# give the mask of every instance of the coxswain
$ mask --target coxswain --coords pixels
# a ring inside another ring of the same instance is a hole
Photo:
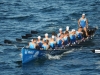
[[[82,14],[82,17],[78,20],[78,24],[80,28],[81,26],[84,30],[87,37],[88,35],[87,29],[88,27],[88,21],[86,17],[85,18],[85,14]]]

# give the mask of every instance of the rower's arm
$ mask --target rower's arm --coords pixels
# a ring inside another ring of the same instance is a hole
[[[78,25],[80,28],[80,18],[78,21]]]
[[[51,47],[48,45],[47,48],[47,50]]]
[[[88,29],[88,20],[86,18],[86,26]]]

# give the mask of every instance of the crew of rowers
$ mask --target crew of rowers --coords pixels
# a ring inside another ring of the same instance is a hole
[[[79,27],[77,31],[74,29],[73,28],[70,32],[69,30],[69,26],[67,26],[66,29],[67,30],[63,32],[61,27],[59,30],[59,33],[56,35],[52,34],[52,37],[49,38],[47,33],[46,33],[44,38],[42,39],[44,40],[41,40],[41,36],[38,36],[37,39],[32,39],[32,40],[29,44],[29,48],[34,49],[41,49],[39,50],[44,49],[42,50],[55,49],[57,47],[58,48],[64,46],[75,45],[73,44],[79,43],[83,40],[84,36],[83,38],[83,31],[82,27]]]

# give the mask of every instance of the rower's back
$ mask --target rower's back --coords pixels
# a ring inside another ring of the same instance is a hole
[[[32,49],[36,49],[36,40],[34,39],[33,38],[32,42],[29,43],[29,48]]]
[[[64,38],[62,39],[64,39],[64,43],[62,44],[66,45],[69,44],[69,40],[70,42],[69,37],[69,32],[67,30],[64,34]]]
[[[48,50],[49,48],[48,42],[50,41],[47,40],[45,41],[44,41],[42,46],[43,50]]]
[[[49,44],[50,48],[55,49],[56,41],[55,40],[55,36],[52,36],[52,37],[49,42]]]

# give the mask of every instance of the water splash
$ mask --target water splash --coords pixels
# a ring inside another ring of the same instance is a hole
[[[58,60],[63,56],[61,55],[57,55],[53,56],[49,54],[47,54],[48,59],[52,60],[53,59],[58,59]]]
[[[75,51],[75,49],[71,49],[71,50],[65,52],[60,55],[57,55],[53,56],[49,54],[46,55],[49,60],[56,59],[58,60],[62,58],[61,57],[67,54],[71,53]]]

